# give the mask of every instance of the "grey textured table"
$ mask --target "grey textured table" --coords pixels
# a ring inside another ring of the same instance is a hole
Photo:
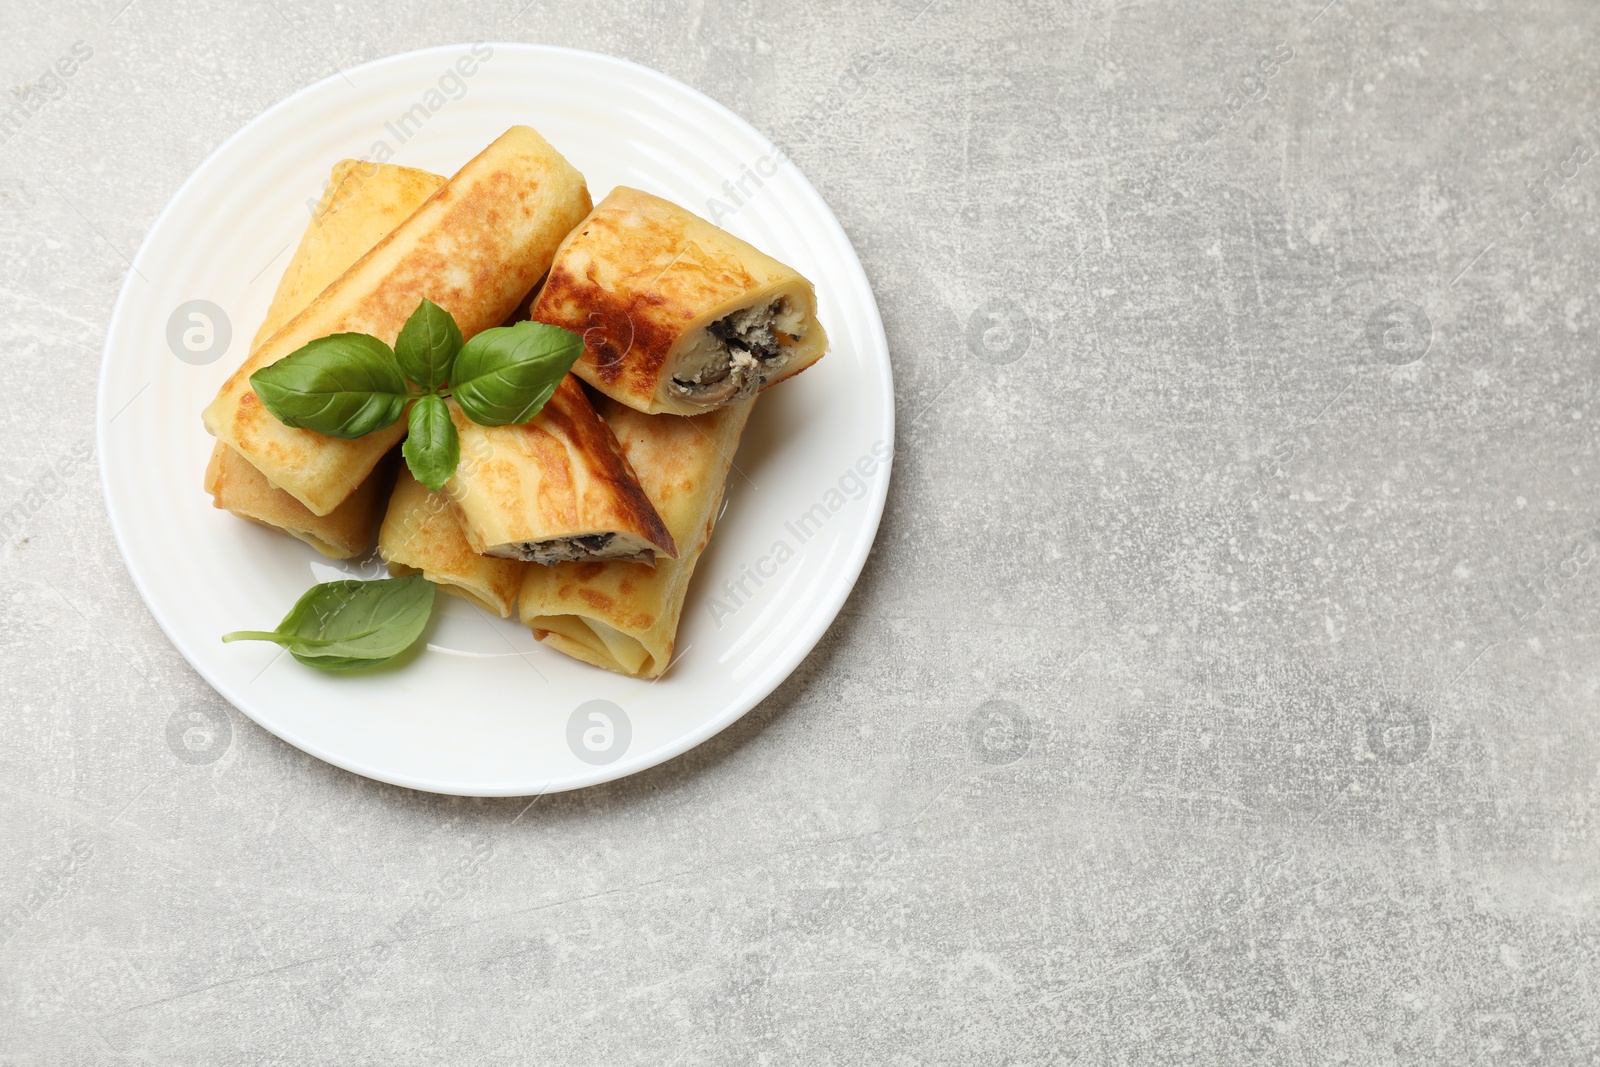
[[[1593,1063],[1600,1054],[1600,799],[1597,456],[1600,96],[1593,77],[1600,8],[1580,0],[1185,4],[1177,1],[795,6],[760,0],[455,5],[357,0],[340,5],[3,1],[0,73],[25,116],[0,134],[0,364],[5,370],[0,639],[0,1062],[53,1063]],[[537,803],[456,800],[378,785],[316,762],[232,713],[172,650],[141,604],[113,546],[87,446],[100,344],[128,260],[170,194],[213,147],[266,106],[338,67],[429,44],[478,39],[550,41],[614,53],[661,69],[716,97],[778,140],[829,201],[855,242],[883,307],[900,395],[896,472],[875,553],[838,622],[800,671],[738,725],[674,763],[616,784]],[[194,714],[224,726],[200,754],[169,740]]]

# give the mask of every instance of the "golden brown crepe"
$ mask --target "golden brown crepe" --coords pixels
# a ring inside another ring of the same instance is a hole
[[[225,384],[203,415],[208,431],[239,451],[276,486],[286,490],[316,515],[327,515],[348,497],[405,432],[405,421],[356,439],[340,439],[285,426],[265,409],[250,386],[249,376],[316,339],[340,332],[363,332],[391,344],[424,297],[452,312],[465,338],[504,322],[548,269],[560,240],[589,212],[591,202],[582,176],[533,129],[516,125],[491,144],[296,316],[266,340]]]
[[[321,294],[323,290],[421,206],[447,179],[431,172],[395,165],[345,159],[336,164],[310,223],[280,281],[266,315],[250,345],[252,352]]]
[[[293,498],[274,487],[237,452],[219,444],[214,449],[205,474],[205,490],[213,495],[215,506],[263,526],[279,530],[308,543],[324,555],[337,559],[356,558],[371,551],[378,518],[383,508],[388,481],[387,464],[382,464],[364,480],[360,487],[327,516],[315,516]]]
[[[403,167],[346,160],[335,165],[323,197],[284,274],[251,346],[253,350],[311,303],[321,291],[420,206],[446,179],[435,174]],[[332,558],[354,558],[371,550],[383,504],[388,475],[380,467],[327,516],[316,516],[291,495],[275,487],[238,452],[219,441],[215,446],[205,476],[205,490],[213,495],[215,506],[262,525],[291,534]]]
[[[813,285],[789,267],[677,205],[632,188],[618,187],[562,242],[549,277],[530,310],[531,319],[584,334],[586,348],[572,371],[600,392],[637,411],[694,415],[718,408],[800,372],[823,356],[828,341],[817,317]]]
[[[719,513],[729,469],[755,398],[734,402],[715,412],[690,418],[667,414],[647,415],[603,398],[596,404],[615,433],[624,452],[681,549],[678,560],[660,560],[653,569],[635,562],[569,563],[528,568],[519,595],[519,615],[540,640],[569,655],[605,669],[644,678],[658,678],[672,662],[678,625],[690,580]]]
[[[452,399],[448,405],[460,439],[460,461],[455,474],[443,488],[460,515],[465,536],[475,553],[545,564],[571,560],[634,559],[648,564],[658,556],[677,556],[672,536],[639,484],[610,429],[597,414],[577,379],[567,374],[538,415],[524,425],[485,427],[469,421]]]
[[[504,618],[512,614],[523,573],[531,564],[479,555],[469,545],[454,507],[446,496],[429,491],[401,464],[379,537],[379,551],[395,577],[418,573],[442,588]]]

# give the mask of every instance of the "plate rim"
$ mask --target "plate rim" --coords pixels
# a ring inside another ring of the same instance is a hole
[[[877,300],[853,243],[829,205],[796,163],[785,154],[802,195],[811,197],[831,238],[837,240],[863,294],[868,337],[878,345],[882,358],[874,361],[883,384],[881,419],[889,454],[863,503],[869,505],[829,595],[793,639],[721,711],[655,749],[528,788],[526,783],[487,783],[476,787],[396,772],[328,750],[311,738],[272,727],[253,714],[240,694],[206,668],[204,659],[190,654],[185,637],[156,605],[151,586],[156,576],[140,573],[113,495],[107,457],[112,348],[133,297],[133,285],[155,235],[216,159],[278,112],[353,73],[483,44],[529,54],[564,55],[586,63],[622,68],[656,86],[689,94],[775,152],[782,151],[749,121],[704,92],[664,72],[618,56],[560,45],[493,41],[434,45],[379,57],[305,85],[261,110],[213,148],[182,182],[150,224],[126,272],[108,320],[96,388],[95,421],[96,460],[108,521],[123,564],[145,607],[175,650],[228,705],[282,742],[335,767],[386,784],[442,795],[486,797],[521,797],[586,788],[627,777],[674,759],[742,719],[793,674],[832,626],[855,587],[876,542],[892,478],[896,420],[892,362]]]

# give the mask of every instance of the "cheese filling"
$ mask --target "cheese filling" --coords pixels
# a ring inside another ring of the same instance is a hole
[[[621,536],[615,533],[602,533],[503,545],[490,550],[487,555],[547,565],[564,562],[593,561],[614,561],[653,562],[657,553],[637,538]]]
[[[676,397],[697,405],[710,407],[755,394],[789,360],[787,349],[800,341],[804,333],[802,317],[785,296],[766,305],[742,309],[711,323],[689,351],[682,356],[669,388]]]

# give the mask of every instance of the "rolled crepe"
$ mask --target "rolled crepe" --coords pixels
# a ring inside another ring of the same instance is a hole
[[[391,165],[345,160],[335,165],[325,192],[278,286],[251,347],[252,351],[310,304],[318,294],[420,206],[447,179],[427,172]],[[213,495],[215,506],[253,522],[288,533],[333,558],[353,558],[371,551],[388,479],[381,468],[368,476],[350,496],[325,517],[314,514],[294,497],[275,487],[237,451],[219,441],[214,447],[205,478],[205,490]]]
[[[268,311],[250,346],[252,352],[314,301],[330,283],[340,276],[408,217],[448,180],[443,176],[413,168],[347,159],[336,164],[310,223],[279,282]]]
[[[532,565],[516,561],[489,557],[475,553],[466,539],[454,507],[446,496],[429,491],[401,465],[379,535],[379,551],[395,577],[419,573],[443,589],[504,618],[513,611],[523,572]]]
[[[372,547],[378,517],[382,511],[388,481],[386,465],[380,465],[347,499],[326,516],[315,516],[300,503],[272,485],[236,451],[219,444],[214,449],[205,474],[205,490],[213,495],[215,505],[251,522],[282,531],[309,544],[323,554],[340,560],[365,555]]]
[[[485,427],[469,421],[452,399],[448,405],[460,439],[460,465],[443,489],[456,506],[468,544],[479,554],[546,564],[576,560],[630,559],[649,564],[658,556],[676,557],[677,550],[664,522],[643,490],[609,427],[599,418],[577,379],[567,374],[538,415],[524,425]]]
[[[587,344],[573,372],[606,396],[641,412],[692,415],[715,409],[796,374],[821,358],[827,345],[811,283],[790,268],[677,205],[635,189],[618,187],[562,242],[549,277],[530,310],[530,318],[583,334]]]
[[[405,435],[405,419],[386,429],[348,440],[283,425],[263,406],[250,385],[248,377],[316,339],[340,332],[366,332],[390,344],[424,297],[451,311],[466,338],[505,320],[548,269],[560,241],[591,209],[583,176],[532,129],[517,125],[493,142],[287,324],[266,340],[225,384],[204,414],[205,427],[224,443],[238,450],[276,486],[287,491],[316,515],[327,515],[352,493],[385,453]]]
[[[658,678],[672,662],[678,625],[690,581],[720,511],[727,475],[755,398],[747,398],[702,416],[646,415],[604,398],[597,405],[616,435],[624,452],[680,547],[679,559],[659,561],[653,569],[634,563],[565,563],[526,571],[519,597],[519,616],[540,640],[577,659],[613,671],[644,678]]]

